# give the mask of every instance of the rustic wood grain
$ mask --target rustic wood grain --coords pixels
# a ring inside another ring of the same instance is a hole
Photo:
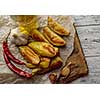
[[[77,33],[77,29],[76,32],[75,37],[74,48],[74,49],[72,53],[68,59],[67,60],[66,64],[72,63],[71,64],[71,65],[67,67],[71,70],[69,71],[71,71],[68,77],[67,78],[59,77],[61,78],[57,81],[60,83],[67,83],[71,82],[76,79],[82,76],[86,76],[88,73],[88,69],[87,62],[86,62],[84,54],[81,46],[79,38]]]
[[[84,15],[72,15],[72,16],[74,19],[76,28],[77,28],[78,35],[81,42],[82,47],[85,55],[89,70],[89,75],[85,77],[80,78],[72,82],[74,84],[92,84],[97,83],[95,84],[100,84],[100,15],[86,15],[88,16]],[[2,82],[5,83],[5,82],[6,81]],[[14,78],[13,79],[14,81]]]
[[[81,78],[78,79],[72,82],[74,84],[93,84],[97,83],[95,84],[100,84],[100,15],[94,15],[84,16],[80,15],[82,16],[73,16],[74,20],[75,20],[75,24],[77,29],[79,38],[80,38],[81,44],[83,48],[84,53],[86,57],[87,62],[89,69],[89,75],[85,77]]]
[[[78,34],[82,45],[82,47],[86,57],[87,57],[91,56],[89,57],[94,56],[100,56],[100,26],[87,26],[83,27],[77,27]]]
[[[88,76],[81,78],[78,79],[72,82],[74,84],[78,84],[76,83],[81,84],[92,84],[97,83],[95,84],[100,84],[100,57],[90,57],[86,58],[88,65],[89,69],[89,73]]]
[[[94,26],[100,25],[100,15],[75,15],[71,16],[73,17],[75,21],[75,25],[79,27],[89,26],[93,25],[91,26],[95,25]]]

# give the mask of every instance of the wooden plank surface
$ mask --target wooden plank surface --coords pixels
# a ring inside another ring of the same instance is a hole
[[[80,78],[72,82],[74,84],[78,84],[76,83],[83,84],[92,84],[97,83],[95,84],[100,84],[100,57],[89,57],[87,58],[86,59],[88,64],[89,70],[89,75],[85,77]]]
[[[81,78],[78,79],[72,82],[73,83],[77,83],[82,84],[80,83],[87,84],[94,84],[92,83],[100,84],[100,15],[94,15],[84,16],[80,15],[82,16],[71,16],[74,18],[76,27],[78,32],[78,35],[80,39],[83,50],[86,58],[89,69],[89,75],[85,77]]]
[[[71,71],[68,77],[63,79],[63,78],[59,81],[62,81],[59,83],[69,83],[74,81],[72,80],[76,80],[78,78],[85,76],[87,76],[88,72],[88,68],[86,60],[84,55],[83,52],[80,42],[77,32],[76,28],[75,27],[76,32],[75,36],[74,49],[72,53],[68,59],[67,60],[66,64],[68,65],[70,62],[70,64],[71,65],[67,66],[70,70]]]
[[[89,69],[89,75],[85,77],[80,78],[72,82],[73,84],[77,83],[82,84],[80,83],[85,84],[91,84],[95,83],[100,84],[100,15],[87,15],[89,16],[83,15],[72,15],[72,16],[74,19],[76,28],[77,28],[78,35],[80,39],[83,50],[86,58]]]
[[[83,27],[77,27],[78,34],[83,48],[85,55],[86,56],[100,56],[100,26],[87,26]]]
[[[76,26],[81,27],[86,26],[97,25],[95,26],[100,25],[100,15],[95,16],[97,15],[86,15],[88,16],[84,15],[77,15],[75,16],[76,15],[72,16],[74,18]]]

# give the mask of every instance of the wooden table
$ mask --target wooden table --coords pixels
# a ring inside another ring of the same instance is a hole
[[[75,24],[78,34],[78,35],[80,39],[83,50],[86,58],[89,69],[89,75],[85,77],[81,78],[78,79],[72,82],[72,83],[76,84],[74,83],[78,84],[77,83],[81,84],[79,83],[86,84],[84,83],[88,84],[92,84],[95,83],[99,84],[100,82],[100,15],[91,15],[85,16],[82,15],[78,16],[71,16],[74,18]]]
[[[91,83],[89,84],[96,83],[100,83],[100,15],[96,16],[92,15],[93,16],[89,15],[91,16],[82,16],[84,15],[79,16],[79,15],[77,16],[73,15],[75,16],[71,16],[73,17],[75,21],[75,25],[80,39],[82,46],[87,62],[89,69],[89,75],[85,77],[80,78],[72,82],[73,84],[77,83],[81,84],[81,83],[85,84],[83,83]]]

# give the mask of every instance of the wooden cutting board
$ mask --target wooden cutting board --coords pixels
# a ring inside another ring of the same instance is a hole
[[[60,80],[59,83],[69,83],[76,79],[80,77],[84,77],[84,76],[88,75],[89,70],[87,64],[83,51],[80,41],[78,35],[75,25],[74,24],[75,31],[76,29],[75,36],[74,49],[72,53],[68,59],[66,63],[67,64],[71,62],[71,63],[74,65],[70,66],[69,67],[71,71],[70,75],[65,79],[64,80]]]

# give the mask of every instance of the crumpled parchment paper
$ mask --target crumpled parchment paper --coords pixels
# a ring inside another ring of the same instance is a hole
[[[36,75],[31,78],[33,79],[28,79],[21,77],[18,75],[17,75],[10,70],[7,66],[4,60],[3,56],[2,52],[3,54],[2,43],[3,41],[6,37],[10,29],[12,29],[12,31],[10,35],[8,40],[9,48],[13,55],[17,58],[23,61],[25,61],[21,55],[20,54],[17,47],[13,44],[11,44],[11,41],[13,37],[12,38],[13,30],[13,29],[17,27],[17,24],[9,17],[11,16],[0,16],[0,83],[9,83],[11,84],[18,83],[22,84],[20,83],[27,84],[25,83],[30,84],[30,83],[39,84],[47,84],[47,83],[49,84],[50,82],[48,78],[49,73],[42,75]],[[69,16],[53,16],[52,14],[51,18],[52,17],[64,27],[69,29],[70,33],[71,33],[70,36],[66,37],[63,37],[64,39],[67,43],[68,44],[64,47],[61,47],[60,50],[61,57],[63,60],[63,67],[65,64],[67,59],[70,55],[72,52],[74,48],[74,42],[75,30],[73,26],[73,19]],[[42,27],[47,25],[47,17],[49,16],[45,15],[40,15],[42,16],[38,16],[39,27],[40,25],[41,29]],[[17,65],[16,63],[16,66],[26,71],[31,72],[31,70],[27,68],[23,65]],[[54,70],[55,73],[56,71],[59,75],[59,70],[61,69],[56,69],[58,70]]]

